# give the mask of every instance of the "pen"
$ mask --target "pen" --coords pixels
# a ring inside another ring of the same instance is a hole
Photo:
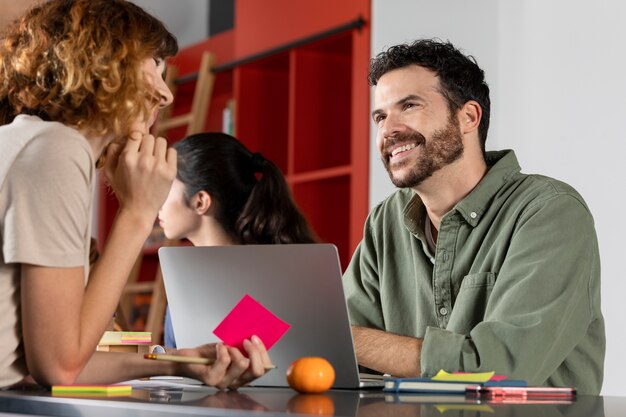
[[[207,365],[213,363],[213,361],[207,358],[201,357],[181,356],[177,355],[159,354],[144,354],[144,359],[156,360],[160,360],[174,362],[196,364],[203,364]],[[264,367],[266,371],[277,368],[275,365],[265,365]]]

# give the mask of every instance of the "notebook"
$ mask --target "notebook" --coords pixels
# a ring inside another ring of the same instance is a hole
[[[258,386],[287,386],[285,372],[293,361],[304,356],[318,356],[326,358],[334,367],[336,375],[333,388],[350,388],[383,387],[383,378],[360,378],[356,361],[346,303],[342,285],[342,275],[336,246],[330,244],[295,244],[291,245],[248,245],[209,247],[163,247],[159,249],[159,257],[176,340],[179,347],[191,347],[220,340],[212,332],[243,297],[250,296],[291,326],[272,347],[269,354],[277,367],[253,383]]]

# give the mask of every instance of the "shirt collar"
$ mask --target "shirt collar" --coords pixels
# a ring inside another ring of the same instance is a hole
[[[474,227],[479,223],[482,216],[488,209],[493,199],[505,183],[513,176],[520,172],[520,166],[513,150],[504,150],[500,151],[491,151],[486,153],[486,161],[488,169],[487,173],[474,189],[470,193],[453,208],[461,214],[467,223]]]
[[[420,197],[410,189],[405,189],[412,194],[412,197],[403,210],[403,220],[406,228],[413,234],[425,240],[424,231],[424,222],[426,214],[426,210]]]
[[[482,216],[487,210],[495,195],[510,178],[521,171],[518,161],[513,150],[503,150],[486,152],[487,173],[473,190],[453,208],[464,218],[467,223],[474,227],[479,223]],[[405,227],[414,235],[424,238],[424,217],[426,213],[422,202],[418,195],[414,194],[410,201],[406,205],[403,212]]]

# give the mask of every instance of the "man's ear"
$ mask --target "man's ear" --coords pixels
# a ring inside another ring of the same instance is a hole
[[[482,114],[482,109],[477,101],[471,100],[464,104],[458,112],[461,131],[464,134],[469,133],[478,129],[481,120]]]
[[[203,215],[207,213],[211,206],[212,200],[210,194],[203,190],[195,194],[192,199],[191,203],[194,210],[198,215]]]

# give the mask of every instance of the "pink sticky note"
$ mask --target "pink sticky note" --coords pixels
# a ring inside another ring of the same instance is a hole
[[[261,339],[268,350],[284,335],[291,326],[276,316],[269,310],[249,295],[245,295],[226,316],[218,326],[212,332],[226,344],[239,348],[244,354],[243,344],[243,340],[255,335]]]

